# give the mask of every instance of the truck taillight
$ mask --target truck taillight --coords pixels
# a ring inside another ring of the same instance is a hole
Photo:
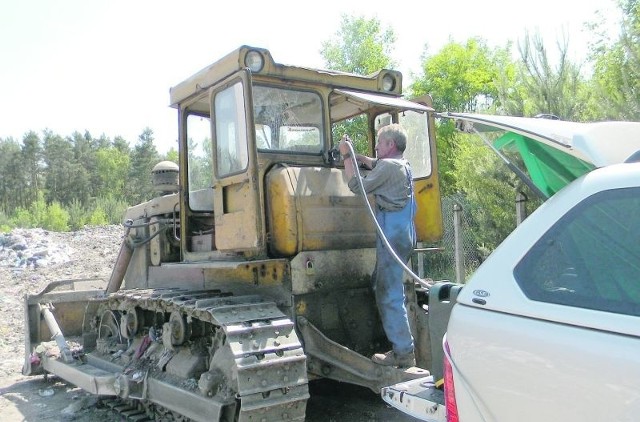
[[[445,398],[446,418],[447,422],[459,422],[457,406],[455,395],[454,381],[453,376],[453,371],[450,358],[450,350],[448,344],[445,339],[444,344],[445,353],[444,354],[444,392]]]

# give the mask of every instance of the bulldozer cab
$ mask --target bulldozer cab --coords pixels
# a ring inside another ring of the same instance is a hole
[[[346,213],[340,213],[339,201],[350,195],[338,169],[342,166],[332,149],[342,135],[336,132],[350,125],[358,129],[367,140],[367,150],[362,152],[372,156],[378,127],[394,122],[403,124],[409,135],[406,157],[413,167],[418,208],[416,223],[419,241],[436,241],[442,234],[437,166],[435,157],[433,117],[429,97],[414,102],[401,99],[402,74],[385,69],[369,77],[276,64],[267,50],[244,46],[171,89],[171,103],[179,110],[181,187],[180,206],[180,230],[182,261],[203,261],[231,255],[247,258],[266,258],[276,256],[292,256],[305,249],[333,249],[331,245],[314,245],[301,232],[340,236]],[[374,238],[373,227],[354,215],[353,227],[369,233],[361,246],[348,239],[341,244],[352,247],[369,247]],[[295,180],[291,203],[281,199],[288,194],[273,171],[277,169],[289,169],[287,180]],[[305,197],[324,197],[314,207],[305,207],[298,193]],[[330,183],[342,185],[342,189],[326,187]],[[297,228],[285,219],[297,220]],[[302,195],[301,189],[310,190]]]

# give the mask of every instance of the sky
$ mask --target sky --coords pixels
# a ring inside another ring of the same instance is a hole
[[[111,139],[121,136],[134,146],[146,126],[153,130],[157,150],[162,153],[177,147],[177,111],[169,107],[169,89],[226,54],[245,44],[269,49],[276,62],[312,67],[325,67],[320,51],[324,42],[335,39],[343,15],[378,19],[384,27],[394,29],[396,40],[393,57],[407,80],[420,71],[420,59],[425,51],[433,55],[449,41],[462,42],[476,36],[484,38],[490,47],[504,47],[509,40],[516,43],[524,38],[525,32],[539,31],[551,51],[564,33],[568,36],[572,59],[582,61],[592,36],[584,27],[585,22],[598,20],[597,12],[608,18],[618,13],[612,0],[483,0],[396,2],[373,0],[325,0],[314,2],[298,0],[224,2],[217,0],[181,0],[0,0],[0,139],[13,138],[20,141],[30,129],[41,135],[45,129],[64,137],[87,130],[94,137],[105,135]]]

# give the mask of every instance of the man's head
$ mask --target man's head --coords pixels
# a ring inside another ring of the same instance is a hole
[[[406,148],[407,139],[407,135],[404,129],[398,124],[391,124],[380,128],[377,135],[378,139],[375,147],[378,158],[392,158],[402,154]]]

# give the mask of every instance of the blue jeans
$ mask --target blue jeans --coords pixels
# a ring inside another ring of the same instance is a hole
[[[388,339],[392,343],[394,352],[398,354],[405,354],[413,352],[414,346],[409,324],[405,302],[403,279],[403,268],[392,256],[378,235],[376,246],[376,266],[372,277],[373,287],[384,330]],[[406,263],[412,252],[415,242],[415,231],[413,222],[414,210],[414,201],[409,201],[405,207],[398,211],[384,211],[377,209],[376,218],[396,254]]]

